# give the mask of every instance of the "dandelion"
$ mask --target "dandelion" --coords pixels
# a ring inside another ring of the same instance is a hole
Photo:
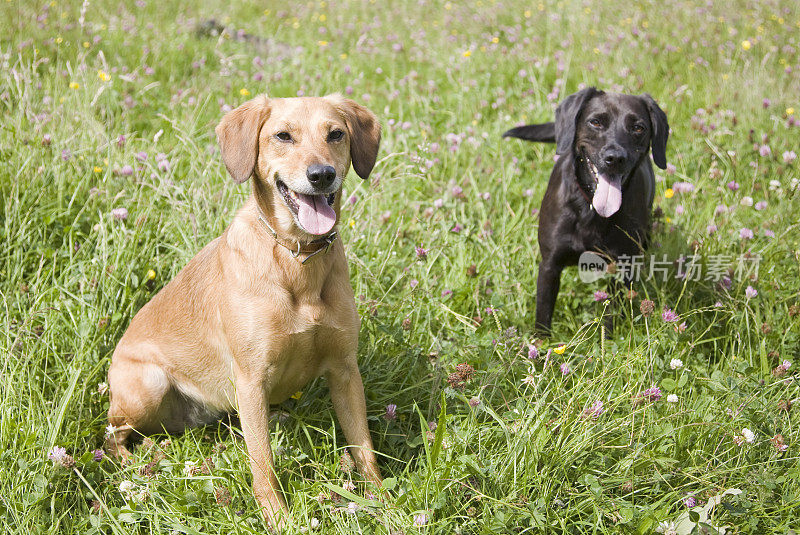
[[[468,58],[471,56],[472,52],[469,50],[467,50],[462,53],[463,57]]]
[[[96,174],[98,174],[102,172],[103,170],[103,168],[98,166],[94,166],[93,168],[93,172]]]
[[[609,296],[607,292],[601,291],[595,291],[594,294],[594,300],[597,302],[605,301],[608,300]]]
[[[667,402],[670,403],[677,403],[679,400],[677,395],[675,394],[669,394],[666,399]]]
[[[751,286],[748,285],[745,291],[745,294],[748,299],[750,299],[754,298],[758,295],[758,291]]]
[[[748,428],[743,428],[742,431],[742,435],[744,439],[747,443],[754,443],[755,439],[755,435],[753,431],[752,431]]]
[[[111,214],[114,219],[119,221],[123,221],[127,219],[129,214],[127,208],[121,207],[123,208],[115,208],[111,210]]]
[[[741,44],[742,49],[746,51],[750,50],[752,46],[752,45],[751,41],[747,40],[743,40]]]
[[[662,320],[665,322],[676,322],[679,320],[679,316],[675,312],[670,309],[665,307],[662,313]]]
[[[564,353],[566,349],[566,345],[564,344],[562,344],[552,350],[557,354],[560,355]]]
[[[73,81],[69,83],[69,88],[73,90],[76,90],[80,88],[80,84],[76,82]]]
[[[583,411],[582,416],[584,418],[591,418],[595,420],[604,412],[604,408],[602,400],[596,400],[593,404],[588,407]]]
[[[795,113],[795,109],[792,107],[787,107],[785,111],[785,113],[787,116],[791,116]]]
[[[99,79],[103,82],[107,82],[111,80],[111,76],[103,70],[98,70],[97,74]]]
[[[673,358],[670,362],[670,367],[672,370],[676,370],[682,368],[684,364],[683,364],[682,360],[677,358]]]
[[[670,199],[674,196],[674,190],[670,188],[669,188],[665,190],[664,195],[665,198]]]
[[[386,407],[384,417],[388,421],[393,421],[398,417],[396,412],[397,408],[397,404],[388,404]]]
[[[563,376],[567,376],[571,373],[571,369],[568,363],[562,363],[560,366],[560,370]]]
[[[250,95],[250,91],[249,90],[245,88],[241,88],[239,91],[239,93],[240,95],[245,97]]]

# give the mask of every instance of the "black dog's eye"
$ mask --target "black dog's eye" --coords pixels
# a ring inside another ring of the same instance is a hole
[[[589,124],[593,127],[597,128],[601,128],[603,126],[601,121],[600,120],[596,118],[593,118],[589,120]]]
[[[632,131],[637,134],[640,134],[644,132],[646,130],[645,129],[642,125],[638,124],[636,124],[632,127]]]
[[[285,142],[289,142],[293,141],[291,136],[288,132],[283,131],[278,133],[277,132],[276,137],[280,140]]]
[[[344,131],[336,129],[338,130],[336,130],[331,131],[328,135],[328,141],[337,141],[342,139],[344,135]]]

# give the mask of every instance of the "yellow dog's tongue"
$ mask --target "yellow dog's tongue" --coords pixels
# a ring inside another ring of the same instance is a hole
[[[621,177],[616,177],[609,179],[605,174],[598,174],[598,183],[593,197],[592,204],[598,215],[605,218],[609,217],[618,211],[621,205]]]
[[[318,235],[326,234],[332,230],[336,222],[336,214],[332,207],[328,204],[324,195],[308,195],[297,192],[297,197],[299,206],[298,215],[298,219],[305,231],[311,234]]]

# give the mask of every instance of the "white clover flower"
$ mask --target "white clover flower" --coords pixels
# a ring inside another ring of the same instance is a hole
[[[349,502],[347,507],[346,510],[347,513],[353,515],[356,513],[359,508],[358,504],[354,502]]]
[[[109,424],[105,429],[105,438],[109,438],[113,436],[117,430],[117,429],[118,428],[111,424]]]
[[[120,493],[124,495],[127,498],[131,498],[136,487],[135,483],[129,480],[125,480],[120,483],[119,488]]]
[[[669,394],[667,397],[667,402],[672,403],[677,403],[679,400],[677,395],[675,394]]]
[[[683,364],[682,360],[677,358],[673,358],[670,362],[670,367],[672,370],[676,370],[682,368]]]
[[[748,428],[743,428],[742,433],[743,438],[744,437],[745,441],[749,443],[753,443],[755,440],[755,434]]]

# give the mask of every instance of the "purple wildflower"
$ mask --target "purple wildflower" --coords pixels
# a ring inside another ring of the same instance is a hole
[[[741,228],[740,231],[740,238],[744,240],[745,239],[751,239],[755,236],[752,230],[748,228]]]
[[[740,185],[735,181],[730,181],[727,185],[728,188],[732,191],[736,191],[739,189]]]
[[[68,161],[71,157],[71,151],[70,151],[67,149],[63,149],[61,153],[62,160],[64,161]]]
[[[531,344],[529,345],[528,346],[528,358],[531,359],[535,359],[539,357],[539,353],[538,350],[535,345]]]
[[[591,418],[596,420],[604,411],[603,401],[597,399],[593,404],[588,407],[583,411],[582,416],[584,418]]]
[[[599,302],[605,301],[608,300],[609,296],[607,292],[603,291],[595,291],[594,294],[594,301]]]
[[[142,151],[143,152],[138,152],[136,155],[136,159],[140,162],[144,162],[148,159],[148,155],[147,153]]]
[[[409,284],[412,289],[416,288],[419,283],[420,282],[416,279],[412,279]]]
[[[787,151],[783,152],[782,157],[784,163],[789,164],[793,163],[797,158],[797,154],[793,151]]]
[[[129,214],[127,208],[115,208],[111,210],[111,214],[113,218],[119,221],[127,220]]]
[[[679,316],[675,312],[670,309],[665,307],[662,313],[662,320],[666,322],[678,322]]]
[[[753,287],[748,285],[745,291],[745,294],[748,299],[750,299],[754,298],[758,295],[758,291],[754,288]]]
[[[426,259],[429,251],[421,246],[416,246],[415,249],[415,253],[416,251],[417,258],[422,260]]]
[[[120,175],[125,176],[130,176],[132,175],[134,171],[131,165],[125,165],[119,170]]]
[[[460,224],[456,223],[451,229],[451,232],[458,233],[460,233],[463,229],[463,228]]]
[[[759,152],[760,156],[765,157],[767,157],[771,155],[771,150],[769,146],[765,144],[759,147]]]
[[[393,421],[398,417],[396,412],[397,408],[397,404],[388,404],[386,407],[384,417],[388,421]]]
[[[568,363],[562,363],[560,366],[560,370],[563,376],[564,375],[565,376],[571,373],[571,369]]]

